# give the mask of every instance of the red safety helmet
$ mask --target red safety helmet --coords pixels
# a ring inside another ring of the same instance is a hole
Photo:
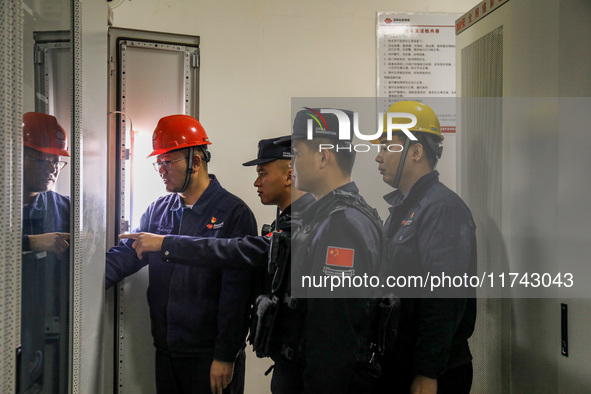
[[[190,116],[178,114],[164,117],[160,119],[153,133],[152,142],[154,151],[148,157],[159,155],[175,150],[195,146],[212,144],[211,143],[203,127],[198,120]]]
[[[45,153],[69,157],[67,136],[65,131],[54,116],[42,113],[32,112],[28,112],[23,115],[23,144],[28,147]]]

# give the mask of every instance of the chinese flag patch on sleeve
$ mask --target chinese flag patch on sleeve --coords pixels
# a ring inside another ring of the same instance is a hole
[[[353,267],[354,261],[354,249],[350,249],[333,247],[329,246],[327,250],[326,265],[344,267]]]

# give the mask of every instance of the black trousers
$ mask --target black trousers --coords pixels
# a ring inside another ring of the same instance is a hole
[[[303,378],[304,366],[300,364],[280,359],[275,362],[271,384],[271,392],[274,394],[300,394],[304,392],[304,385]],[[341,394],[372,394],[376,393],[376,387],[377,379],[372,375],[368,369],[359,365],[359,368],[354,371],[353,376],[346,376],[350,381],[347,392]],[[308,387],[308,392],[315,392],[313,387]]]
[[[275,362],[271,382],[271,393],[276,394],[299,394],[303,392],[303,366],[299,364],[285,360],[280,359]]]
[[[469,394],[471,389],[473,377],[473,371],[472,362],[470,362],[447,371],[442,374],[437,380],[438,394]],[[378,389],[378,393],[404,394],[408,394],[415,375],[410,369],[403,371],[399,368],[388,368],[381,378]]]
[[[469,394],[472,385],[473,375],[473,369],[472,362],[460,366],[452,369],[445,372],[437,379],[438,383],[438,394]]]
[[[156,349],[156,361],[155,365],[157,394],[211,394],[210,377],[210,370],[213,356],[193,357],[172,357]],[[241,350],[234,365],[234,369],[232,381],[223,391],[224,394],[244,394],[245,364],[245,353]]]

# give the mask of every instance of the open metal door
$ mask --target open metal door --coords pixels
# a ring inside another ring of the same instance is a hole
[[[159,177],[146,157],[151,151],[152,132],[161,117],[173,114],[185,114],[198,117],[199,61],[199,37],[111,28],[109,32],[110,80],[110,116],[109,120],[111,149],[109,192],[110,199],[108,226],[113,244],[117,241],[116,234],[137,228],[141,216],[151,202],[166,192]],[[112,367],[114,371],[113,382],[117,393],[155,393],[154,370],[154,352],[146,294],[148,283],[148,268],[144,268],[118,284],[115,295],[108,294],[115,317],[111,322],[114,329],[115,358]]]
[[[71,291],[69,251],[62,255],[42,251],[38,252],[23,249],[22,261],[21,304],[21,346],[19,354],[19,369],[17,387],[17,393],[45,393],[64,392],[68,391],[70,338],[70,303]],[[70,140],[72,76],[70,38],[70,31],[34,31],[32,35],[34,39],[34,79],[35,83],[34,100],[34,111],[55,116]],[[58,213],[49,210],[32,208],[26,204],[23,208],[23,234],[36,235],[57,231],[68,232],[70,217],[59,218],[60,228],[54,227],[53,220]],[[70,171],[62,171],[52,190],[64,196],[70,196]],[[24,178],[30,175],[24,172]]]

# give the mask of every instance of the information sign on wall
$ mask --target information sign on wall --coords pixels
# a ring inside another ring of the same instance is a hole
[[[461,15],[457,14],[418,14],[379,12],[377,19],[377,49],[378,79],[377,83],[378,97],[391,99],[383,101],[383,108],[379,110],[385,110],[390,103],[402,98],[430,98],[455,97],[455,20]],[[455,100],[438,100],[431,102],[420,100],[433,107],[438,115],[442,128],[442,132],[455,132]]]

